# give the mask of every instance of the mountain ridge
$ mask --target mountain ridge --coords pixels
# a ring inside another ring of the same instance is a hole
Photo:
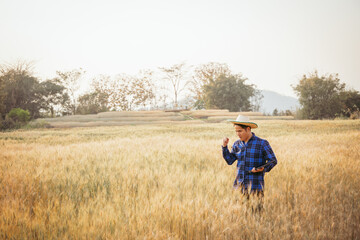
[[[279,111],[283,111],[288,110],[295,111],[300,105],[297,99],[293,97],[289,96],[283,95],[274,91],[266,90],[261,90],[261,94],[264,96],[261,102],[260,112],[267,114],[272,114],[275,108]]]

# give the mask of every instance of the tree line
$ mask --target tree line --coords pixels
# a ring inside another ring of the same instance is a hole
[[[114,76],[101,75],[91,78],[89,90],[79,95],[80,83],[85,74],[84,70],[80,68],[69,71],[57,71],[54,78],[42,80],[34,75],[31,64],[26,62],[19,62],[15,64],[0,66],[0,108],[2,128],[8,128],[14,125],[21,118],[9,116],[24,114],[29,116],[23,119],[34,119],[44,117],[51,117],[80,114],[94,114],[106,111],[129,111],[143,109],[164,109],[183,108],[206,109],[210,108],[227,109],[231,111],[259,111],[261,95],[255,85],[247,83],[248,79],[244,77],[241,73],[235,74],[231,72],[227,64],[216,63],[212,62],[191,67],[184,63],[176,64],[169,67],[160,67],[157,72],[149,70],[144,70],[135,75],[121,74]],[[179,103],[179,97],[184,91],[186,95],[186,103]]]
[[[15,64],[0,65],[0,125],[2,129],[18,126],[30,119],[80,114],[94,114],[106,111],[129,111],[143,109],[157,109],[180,108],[205,109],[213,108],[218,109],[227,109],[231,111],[259,111],[261,106],[262,98],[261,92],[255,85],[248,83],[248,79],[240,73],[233,73],[227,64],[212,62],[189,67],[184,63],[176,64],[169,67],[160,67],[157,72],[149,70],[144,70],[135,75],[121,74],[114,76],[101,75],[91,78],[89,91],[79,94],[80,82],[86,72],[81,68],[68,71],[56,71],[56,76],[50,79],[43,80],[35,76],[32,70],[33,66],[26,62],[19,62]],[[358,91],[352,90],[347,90],[345,84],[341,83],[337,74],[329,74],[321,76],[315,71],[308,75],[304,75],[293,88],[299,99],[301,106],[297,115],[305,119],[329,119],[337,117],[359,117],[360,95]],[[187,103],[179,103],[179,97],[185,91]],[[286,115],[291,114],[287,111]]]
[[[320,76],[316,70],[314,72],[307,75],[303,75],[298,84],[292,87],[299,98],[299,102],[301,106],[299,110],[299,118],[306,119],[332,119],[338,117],[357,119],[360,119],[360,92],[353,89],[346,89],[346,84],[340,82],[338,74],[325,74]]]

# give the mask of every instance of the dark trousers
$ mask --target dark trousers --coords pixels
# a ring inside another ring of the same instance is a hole
[[[264,192],[261,190],[253,190],[248,193],[247,191],[243,193],[243,194],[246,199],[247,203],[251,208],[253,213],[259,213],[263,210]]]
[[[249,192],[249,189],[248,189],[243,186],[239,186],[233,189],[237,190],[235,191],[240,191],[242,195],[243,199],[243,204],[246,204],[249,209],[254,213],[259,213],[263,210],[264,192],[263,190],[255,189],[251,189]]]

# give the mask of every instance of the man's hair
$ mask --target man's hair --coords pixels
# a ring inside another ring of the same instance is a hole
[[[251,131],[251,127],[246,125],[239,124],[235,124],[233,125],[239,126],[245,130],[249,127]]]

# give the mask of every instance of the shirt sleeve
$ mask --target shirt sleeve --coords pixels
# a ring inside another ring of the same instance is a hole
[[[232,151],[231,152],[229,151],[227,146],[225,147],[222,146],[223,157],[227,163],[228,165],[232,165],[237,159],[237,158],[234,152],[235,144],[235,142],[232,148]]]
[[[265,167],[264,171],[267,172],[268,172],[277,164],[277,160],[275,155],[268,141],[265,140],[263,146],[263,152],[262,150],[263,157],[264,159],[269,161],[273,161],[274,162]]]

